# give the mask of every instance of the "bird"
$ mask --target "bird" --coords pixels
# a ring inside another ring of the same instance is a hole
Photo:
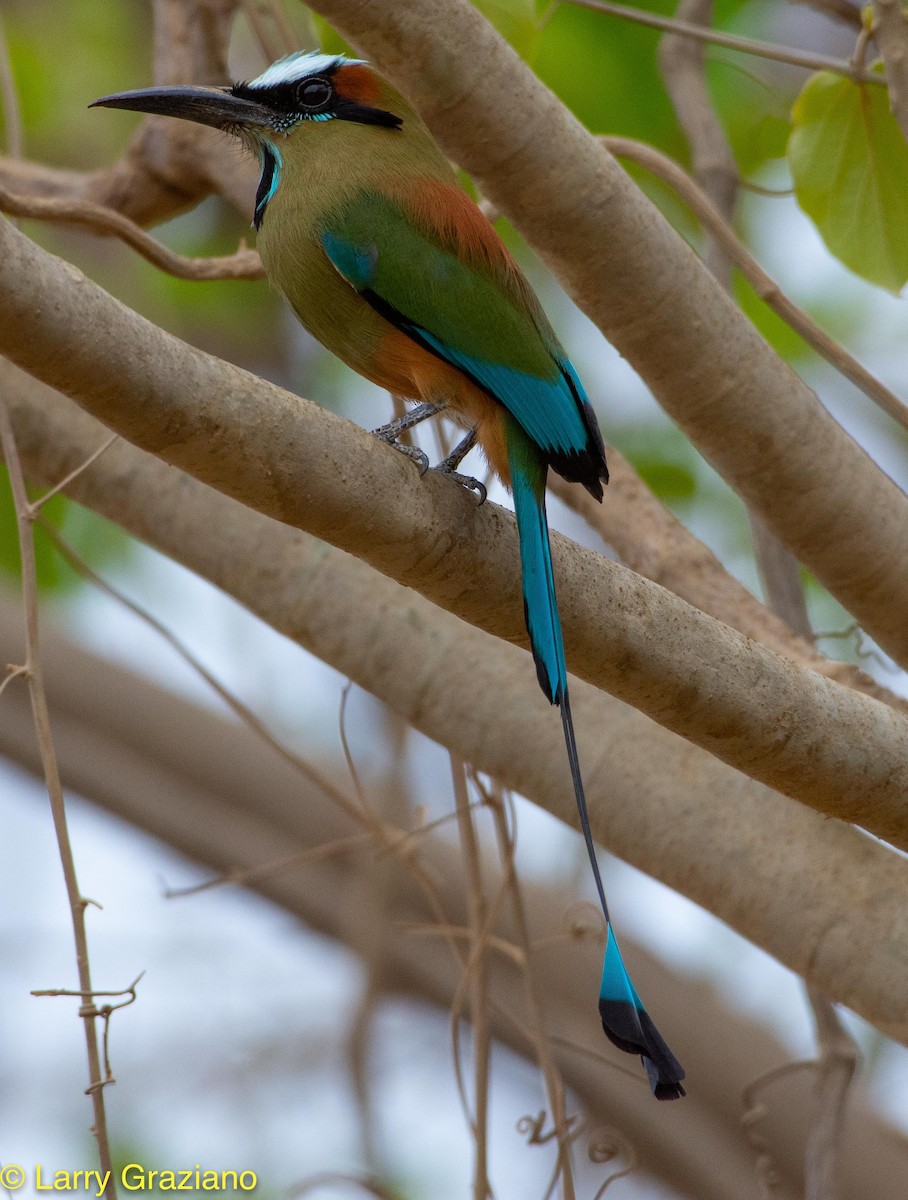
[[[654,1096],[662,1101],[682,1097],[685,1072],[655,1027],[624,965],[609,913],[590,825],[571,712],[563,638],[556,594],[544,495],[549,468],[601,500],[608,477],[603,439],[583,385],[528,282],[492,225],[466,192],[420,115],[394,86],[363,59],[301,50],[277,60],[256,78],[227,87],[167,86],[129,91],[99,98],[92,105],[187,119],[234,135],[257,157],[261,169],[252,218],[265,275],[313,336],[359,374],[416,406],[373,432],[427,466],[423,452],[397,441],[404,430],[442,411],[467,432],[438,468],[485,497],[483,485],[456,470],[477,441],[494,473],[512,493],[517,526],[525,619],[540,688],[560,713],[578,814],[607,931],[598,1009],[604,1032],[616,1047],[641,1057]]]

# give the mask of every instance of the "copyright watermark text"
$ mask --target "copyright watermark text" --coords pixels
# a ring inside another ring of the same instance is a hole
[[[30,1173],[18,1163],[0,1164],[0,1189],[15,1192],[31,1179],[34,1190],[39,1193],[83,1193],[99,1198],[103,1196],[114,1175],[118,1187],[127,1192],[253,1192],[259,1183],[254,1171],[204,1169],[198,1164],[186,1169],[151,1169],[137,1163],[130,1163],[114,1172],[93,1169],[51,1170],[37,1163]]]

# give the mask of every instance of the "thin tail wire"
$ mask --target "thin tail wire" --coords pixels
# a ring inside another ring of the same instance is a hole
[[[550,701],[561,709],[564,737],[580,823],[606,925],[606,947],[598,1008],[604,1032],[618,1048],[641,1056],[656,1099],[672,1099],[685,1095],[681,1082],[685,1073],[651,1020],[624,965],[613,930],[591,830],[569,698],[562,632],[556,598],[545,504],[546,464],[522,430],[518,434],[512,429],[508,438],[509,460],[520,545],[525,616],[540,685]]]
[[[556,702],[560,708],[565,741],[580,823],[589,858],[600,903],[606,923],[611,926],[610,917],[590,824],[584,787],[580,768],[569,698],[566,682],[559,698]]]

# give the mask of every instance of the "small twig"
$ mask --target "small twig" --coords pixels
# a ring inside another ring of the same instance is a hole
[[[69,905],[74,939],[80,995],[85,1006],[90,1004],[93,995],[85,917],[86,902],[80,891],[69,835],[62,786],[53,742],[39,650],[38,590],[32,525],[26,488],[7,402],[0,397],[0,446],[7,466],[14,502],[21,560],[26,649],[25,671],[27,675],[34,722],[43,772],[48,793]],[[117,1200],[107,1128],[102,1075],[94,1013],[84,1012],[82,1016],[89,1070],[89,1091],[93,1108],[93,1131],[97,1143],[100,1165],[107,1181],[103,1192],[107,1200]]]
[[[427,872],[403,847],[424,829],[432,829],[432,824],[408,831],[389,829],[376,819],[367,806],[355,770],[345,731],[343,708],[341,715],[341,735],[348,763],[358,789],[358,804],[354,802],[323,778],[310,764],[283,745],[267,728],[256,715],[219,683],[183,644],[160,622],[96,574],[69,546],[49,523],[39,516],[38,520],[63,556],[79,573],[112,596],[157,631],[209,685],[244,723],[278,754],[322,790],[348,815],[359,824],[364,825],[382,852],[398,853],[418,886],[458,966],[467,970],[466,956],[460,951],[445,912]],[[216,886],[218,881],[211,881],[207,886]],[[449,820],[449,814],[436,823]],[[522,1032],[519,1022],[513,1023]]]
[[[843,1132],[848,1096],[858,1063],[857,1051],[854,1043],[842,1024],[831,1001],[815,989],[807,987],[808,997],[814,1017],[820,1054],[817,1071],[816,1110],[809,1129],[805,1159],[805,1200],[837,1200],[842,1194]]]
[[[823,55],[746,38],[643,11],[605,0],[567,0],[582,7],[665,31],[696,39],[742,52],[814,71],[825,70],[844,75],[858,81],[886,85],[886,79],[878,73],[857,69],[850,63]]]
[[[234,869],[198,884],[177,888],[165,888],[163,894],[165,899],[181,899],[220,887],[232,885],[245,886],[273,877],[291,869],[326,861],[349,854],[357,850],[368,848],[373,841],[370,833],[360,833],[313,848],[297,851],[266,863],[243,869]]]
[[[627,1165],[608,1176],[595,1194],[592,1200],[601,1200],[608,1188],[618,1180],[631,1174],[638,1169],[638,1161],[633,1146],[626,1142],[613,1129],[599,1128],[591,1136],[588,1148],[588,1156],[593,1163],[608,1163],[623,1155]]]
[[[108,1004],[97,1008],[93,1003],[87,1004],[83,1001],[78,1013],[82,1017],[101,1018],[103,1022],[102,1042],[104,1066],[104,1079],[97,1085],[91,1085],[87,1090],[90,1094],[94,1089],[99,1090],[116,1082],[112,1070],[109,1053],[109,1038],[112,1013],[134,1003],[137,998],[137,986],[146,973],[144,969],[127,988],[114,991],[94,991],[91,997],[108,996],[113,997],[124,996],[128,998],[117,1004]],[[44,990],[32,990],[30,994],[36,997],[82,996],[82,992],[76,992],[69,989],[48,989]]]
[[[873,35],[872,14],[868,8],[862,12],[862,23],[850,61],[855,71],[861,71],[865,69],[867,50]]]
[[[129,996],[127,1000],[119,1005],[109,1006],[114,1009],[128,1006],[136,1000],[136,987],[147,972],[141,971],[132,984],[125,988],[114,990],[93,990],[90,997],[112,997]],[[56,988],[58,989],[49,989],[31,990],[30,994],[35,997],[49,997],[53,998],[66,996],[84,998],[84,992],[68,989]]]
[[[119,439],[120,434],[114,433],[84,461],[38,499],[29,504],[29,515],[31,519],[35,518],[45,504],[53,497],[63,490],[86,470],[110,447]]]
[[[545,1084],[558,1143],[555,1176],[561,1175],[563,1200],[572,1200],[575,1193],[570,1154],[572,1124],[576,1119],[567,1115],[563,1080],[552,1054],[545,1023],[544,1009],[533,972],[531,947],[527,917],[515,864],[515,837],[512,832],[513,824],[509,824],[503,795],[499,790],[487,791],[474,772],[474,784],[484,797],[493,815],[499,856],[504,874],[504,885],[510,898],[518,946],[524,958],[524,979],[530,1010],[533,1044]]]
[[[542,1200],[550,1200],[562,1170],[562,1154],[582,1133],[581,1119],[577,1115],[571,1116],[561,1128],[556,1120],[548,1131],[546,1125],[547,1113],[542,1109],[536,1116],[525,1115],[518,1120],[516,1128],[519,1133],[526,1135],[527,1146],[543,1146],[556,1139],[559,1152],[555,1167],[548,1181]],[[572,1176],[563,1181],[573,1191]]]
[[[346,719],[348,702],[353,686],[353,681],[348,678],[342,689],[338,715],[339,736],[345,761],[360,807],[363,812],[368,811],[368,805],[363,787],[361,783],[347,735]]]
[[[403,934],[408,936],[449,937],[468,942],[473,936],[471,930],[464,927],[451,925],[444,927],[416,922],[398,921],[395,927]],[[485,943],[486,950],[493,950],[522,970],[526,965],[526,958],[521,949],[499,937],[493,935],[487,937]]]
[[[0,696],[5,689],[14,679],[28,676],[28,668],[23,665],[18,665],[10,663],[6,665],[7,674],[0,685]]]
[[[475,1114],[471,1120],[475,1148],[474,1157],[473,1200],[485,1200],[491,1194],[488,1173],[489,1072],[491,1045],[488,1008],[487,917],[487,906],[482,875],[479,846],[474,825],[474,811],[469,801],[465,763],[450,752],[451,771],[462,854],[466,865],[468,918],[473,941],[473,956],[475,960],[470,976],[470,1005],[473,1028],[473,1051]]]
[[[777,1195],[782,1179],[770,1152],[770,1144],[764,1135],[758,1131],[757,1125],[767,1116],[768,1109],[765,1103],[757,1099],[757,1093],[776,1080],[790,1074],[807,1069],[816,1069],[816,1060],[804,1060],[784,1064],[764,1072],[743,1089],[742,1098],[744,1109],[741,1119],[741,1125],[746,1139],[756,1155],[756,1170],[763,1200],[772,1200]]]
[[[713,108],[705,77],[705,43],[672,33],[662,37],[658,50],[658,60],[662,76],[690,149],[694,177],[705,195],[711,200],[726,225],[731,226],[737,202],[740,175],[729,142]],[[711,272],[726,291],[731,292],[732,276],[729,257],[719,241],[708,231],[704,260]],[[701,28],[709,28],[713,17],[713,0],[680,0],[676,18]]]
[[[0,209],[13,216],[83,225],[102,235],[118,237],[155,266],[176,277],[193,281],[234,280],[255,280],[265,277],[258,253],[242,244],[234,254],[226,256],[190,257],[177,254],[156,240],[130,218],[112,209],[86,201],[17,194],[0,185]]]
[[[897,675],[901,670],[894,661],[872,646],[868,647],[865,643],[866,636],[863,630],[857,622],[852,622],[842,630],[828,630],[815,633],[814,637],[815,641],[854,639],[853,651],[858,659],[874,661],[882,670],[891,675]]]
[[[809,343],[822,357],[870,398],[903,428],[908,428],[908,406],[824,331],[780,289],[724,220],[712,202],[684,170],[673,160],[656,149],[638,141],[616,136],[608,136],[598,139],[614,156],[629,158],[668,183],[690,207],[751,285],[759,297]]]

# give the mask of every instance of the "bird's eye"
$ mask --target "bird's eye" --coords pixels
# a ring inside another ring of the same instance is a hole
[[[297,89],[297,100],[301,108],[307,110],[316,110],[324,107],[331,99],[333,90],[329,82],[322,78],[314,78],[301,83]]]

